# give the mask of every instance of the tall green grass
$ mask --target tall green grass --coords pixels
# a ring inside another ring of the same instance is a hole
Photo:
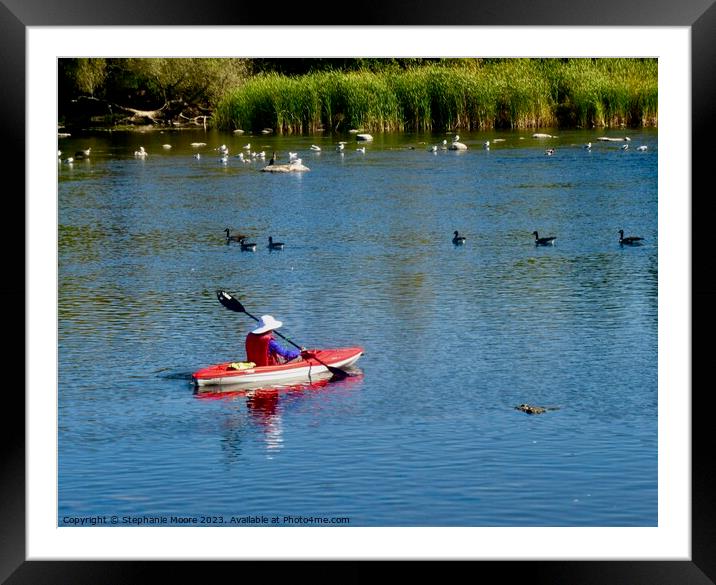
[[[325,130],[339,131],[355,128],[370,131],[413,131],[504,128],[534,128],[554,126],[608,127],[624,125],[633,126],[656,126],[658,119],[657,61],[653,59],[505,59],[484,62],[477,67],[472,59],[469,67],[452,60],[448,66],[438,64],[399,70],[344,72],[334,71],[314,73],[293,77],[271,73],[252,77],[239,87],[228,90],[215,111],[215,122],[219,128],[253,130],[269,127],[280,133],[301,133]]]

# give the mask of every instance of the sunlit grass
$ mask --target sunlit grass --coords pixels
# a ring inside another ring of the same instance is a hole
[[[656,126],[658,118],[657,60],[653,59],[495,59],[467,67],[454,60],[449,64],[437,64],[400,70],[393,68],[383,71],[321,72],[292,77],[273,73],[256,76],[226,94],[215,112],[215,122],[220,128],[254,130],[269,127],[280,133],[309,133],[324,129],[340,132],[352,128],[374,131],[414,131],[507,128],[534,128],[554,126],[585,127]]]

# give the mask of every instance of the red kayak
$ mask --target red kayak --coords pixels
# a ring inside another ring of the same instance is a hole
[[[304,381],[310,381],[314,376],[330,372],[326,366],[340,368],[354,364],[363,354],[363,347],[308,350],[312,357],[277,365],[257,367],[243,362],[228,362],[209,366],[191,374],[196,386],[203,386],[249,384],[281,384],[285,382]]]

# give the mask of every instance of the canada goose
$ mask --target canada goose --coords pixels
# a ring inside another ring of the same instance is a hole
[[[257,247],[257,243],[249,243],[244,241],[245,238],[241,238],[240,243],[241,251],[256,251]]]
[[[542,246],[550,245],[554,245],[556,237],[547,237],[539,238],[537,230],[532,233],[535,237],[535,245]]]
[[[284,243],[280,242],[274,242],[272,236],[269,236],[268,241],[269,239],[269,243],[268,246],[269,250],[282,250],[284,247]]]
[[[463,236],[459,236],[457,229],[455,232],[454,230],[454,236],[451,242],[455,245],[461,245],[465,244],[467,238]]]
[[[619,230],[620,237],[619,240],[620,245],[641,245],[644,240],[644,237],[638,237],[634,236],[624,237],[624,230]]]
[[[247,238],[249,236],[241,234],[237,235],[230,235],[230,230],[231,229],[227,228],[224,230],[226,233],[227,243],[234,242],[240,242]]]

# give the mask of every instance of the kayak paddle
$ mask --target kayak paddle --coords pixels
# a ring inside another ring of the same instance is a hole
[[[274,331],[277,335],[310,357],[317,361],[331,372],[332,376],[331,380],[342,380],[350,376],[347,372],[338,368],[330,366],[319,359],[315,354],[308,352],[288,338],[276,330]],[[235,312],[244,313],[254,320],[258,322],[259,318],[249,313],[244,307],[242,303],[228,293],[221,290],[217,292],[217,298],[223,306]]]

